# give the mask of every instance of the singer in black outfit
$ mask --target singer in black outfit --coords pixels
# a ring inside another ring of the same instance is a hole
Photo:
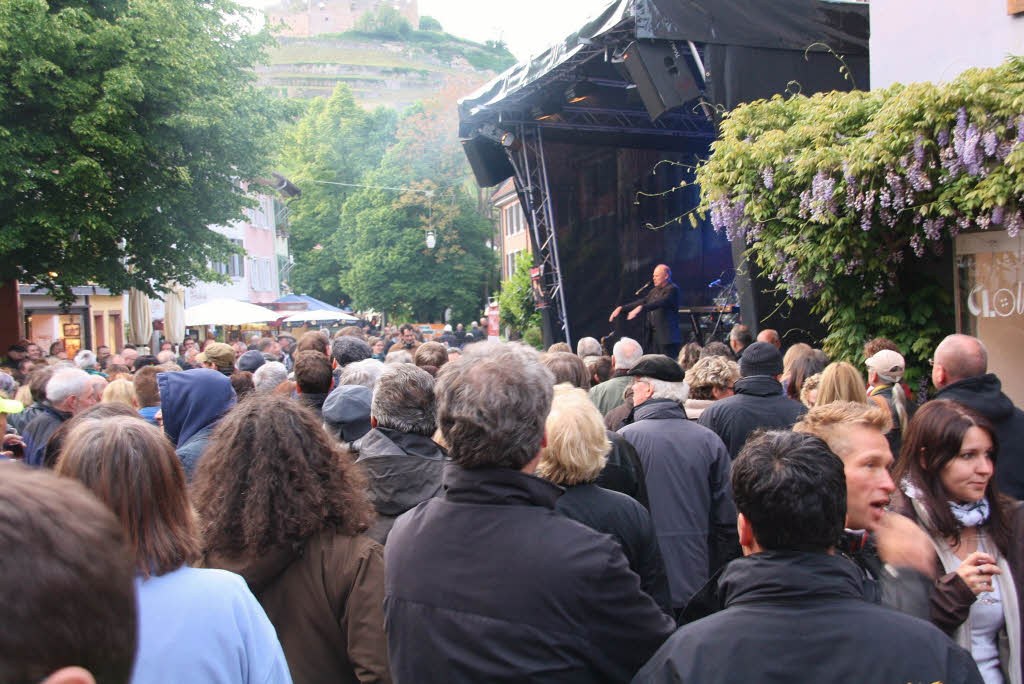
[[[645,349],[668,356],[675,361],[681,348],[681,337],[678,314],[679,302],[679,289],[671,279],[671,271],[668,266],[661,264],[655,267],[652,278],[654,287],[642,298],[618,307],[612,312],[609,318],[610,322],[620,315],[624,308],[628,310],[627,319],[632,320],[643,311],[647,312],[650,334]]]

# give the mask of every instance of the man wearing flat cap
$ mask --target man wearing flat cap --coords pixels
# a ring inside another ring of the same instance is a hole
[[[746,347],[739,363],[741,379],[734,384],[734,395],[715,402],[705,410],[699,419],[699,423],[715,432],[725,444],[732,459],[736,458],[750,434],[758,428],[771,429],[790,429],[807,410],[804,405],[785,396],[782,385],[779,379],[783,371],[783,358],[779,349],[767,342],[756,342]]]
[[[643,465],[651,512],[669,580],[672,607],[678,613],[718,567],[740,553],[736,537],[736,514],[729,486],[730,457],[723,441],[710,430],[687,419],[683,405],[687,399],[688,389],[682,368],[673,360],[659,353],[642,356],[628,372],[633,379],[634,408],[631,422],[618,431],[636,450]]]
[[[235,352],[232,347],[224,343],[212,342],[206,348],[203,352],[197,355],[196,361],[201,364],[201,367],[216,370],[226,376],[232,375],[235,368]]]

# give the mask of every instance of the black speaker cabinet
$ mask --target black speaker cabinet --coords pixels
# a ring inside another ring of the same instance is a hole
[[[479,187],[491,187],[514,175],[514,170],[508,159],[505,149],[498,143],[481,135],[462,141],[463,148]]]
[[[690,65],[688,47],[684,44],[662,41],[657,42],[637,41],[629,46],[623,56],[623,65],[631,80],[636,84],[638,93],[652,119],[657,119],[666,111],[683,105],[701,94],[694,72]]]

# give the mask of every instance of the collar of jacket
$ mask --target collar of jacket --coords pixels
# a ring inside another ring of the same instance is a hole
[[[508,468],[497,468],[468,470],[454,464],[449,464],[444,473],[445,498],[451,502],[477,504],[541,506],[553,509],[557,500],[564,492],[564,488],[532,475]]]
[[[413,456],[433,460],[442,460],[447,453],[429,437],[411,433],[406,433],[391,429],[378,426],[367,433],[361,439],[361,454],[358,460],[363,460],[367,457],[392,456]]]
[[[734,388],[735,394],[742,394],[766,397],[783,394],[783,389],[782,385],[778,380],[771,376],[763,375],[758,375],[742,378],[734,383]]]
[[[648,419],[686,419],[686,415],[684,410],[675,400],[662,398],[660,399],[649,399],[640,405],[635,407],[633,411],[633,422]]]
[[[856,565],[843,556],[824,553],[778,551],[765,551],[735,560],[729,564],[723,573],[719,583],[719,588],[726,607],[739,604],[772,601],[801,601],[832,598],[863,598],[863,583]]]
[[[995,374],[989,373],[979,376],[975,376],[954,382],[944,387],[935,394],[935,399],[951,399],[967,404],[984,415],[990,420],[997,421],[1003,420],[1013,413],[1014,407],[1013,403],[1001,390],[1001,382]]]
[[[68,420],[72,417],[72,413],[61,411],[48,402],[39,405],[42,410],[49,413],[63,422]]]

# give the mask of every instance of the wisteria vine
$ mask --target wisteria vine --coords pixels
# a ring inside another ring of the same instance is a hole
[[[921,83],[869,92],[857,91],[780,97],[741,106],[726,116],[709,160],[698,169],[696,180],[703,190],[700,211],[708,213],[712,226],[732,241],[741,240],[748,246],[748,254],[786,295],[814,301],[821,311],[833,311],[842,304],[866,307],[884,297],[908,297],[903,280],[912,262],[940,252],[960,233],[977,230],[1005,230],[1013,238],[1024,229],[1024,116],[1019,103],[1024,100],[1024,58],[1012,57],[996,68],[968,70],[948,84]],[[893,316],[893,306],[884,315]]]

